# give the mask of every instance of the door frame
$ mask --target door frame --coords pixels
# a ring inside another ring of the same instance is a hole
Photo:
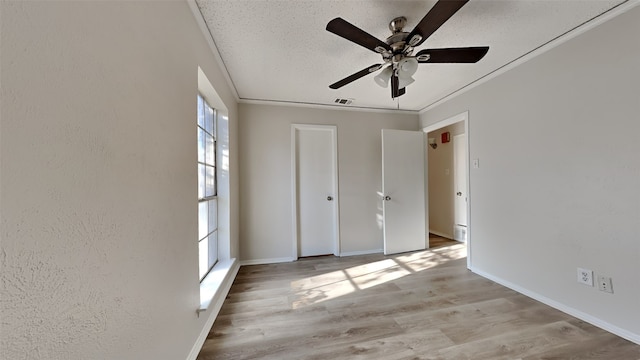
[[[435,122],[429,125],[425,126],[422,130],[425,134],[459,122],[464,122],[464,126],[466,137],[466,152],[467,156],[466,163],[466,187],[467,201],[466,205],[467,217],[467,239],[466,243],[467,253],[467,268],[472,269],[472,225],[471,206],[472,196],[470,182],[470,146],[469,119],[469,110],[461,113]],[[424,205],[428,207],[428,203]]]
[[[291,124],[291,180],[292,230],[292,258],[297,260],[299,258],[298,201],[297,194],[298,190],[297,175],[297,131],[302,130],[330,131],[332,140],[332,166],[334,170],[334,175],[332,181],[333,188],[335,192],[333,201],[334,211],[334,221],[335,225],[334,230],[334,237],[333,252],[335,256],[340,256],[339,205],[338,168],[337,126],[333,125],[297,124]]]

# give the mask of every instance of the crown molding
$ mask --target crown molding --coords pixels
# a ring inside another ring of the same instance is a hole
[[[213,39],[213,37],[205,21],[202,13],[195,0],[186,0],[193,15],[205,39],[206,40],[213,55],[236,101],[241,101],[236,87],[231,78],[227,68]]]
[[[276,106],[293,107],[313,108],[317,109],[351,111],[363,112],[403,114],[419,115],[419,111],[415,110],[390,109],[386,108],[376,108],[352,106],[345,106],[329,104],[322,104],[301,102],[285,101],[262,100],[258,99],[240,99],[239,103],[243,104],[264,105]]]

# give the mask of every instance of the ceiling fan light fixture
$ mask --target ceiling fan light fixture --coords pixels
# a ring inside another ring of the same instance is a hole
[[[398,78],[404,79],[411,78],[413,74],[417,71],[418,67],[418,60],[413,57],[406,57],[401,60],[398,64]]]
[[[399,77],[398,80],[399,80],[398,84],[398,88],[401,89],[411,84],[416,80],[412,77],[404,78]]]
[[[384,69],[377,75],[374,78],[375,82],[380,86],[384,88],[387,88],[392,74],[392,70],[391,66],[389,66]]]

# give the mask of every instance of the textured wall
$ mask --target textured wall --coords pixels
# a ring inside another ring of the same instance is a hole
[[[198,65],[202,66],[228,103],[232,119],[237,111],[212,57],[186,2],[1,2],[1,122],[0,127],[2,238],[1,263],[1,333],[0,359],[185,359],[205,323],[194,313],[199,304],[197,260],[196,151],[195,126]]]
[[[421,115],[422,125],[430,124],[467,110],[469,114],[470,159],[479,158],[481,167],[470,171],[470,242],[473,267],[617,327],[640,342],[640,288],[637,275],[640,271],[640,245],[636,225],[640,216],[640,193],[637,188],[640,175],[640,144],[638,140],[640,105],[640,43],[636,37],[640,32],[640,6],[631,10]],[[588,268],[613,278],[614,295],[576,283],[576,267]]]
[[[239,129],[241,178],[240,184],[241,194],[241,260],[251,260],[285,258],[292,256],[291,205],[291,123],[337,125],[338,137],[338,163],[341,253],[382,250],[381,205],[378,193],[381,189],[381,129],[418,130],[418,116],[411,114],[399,114],[262,105],[241,104]]]

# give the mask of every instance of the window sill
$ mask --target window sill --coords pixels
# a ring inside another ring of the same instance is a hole
[[[198,314],[208,310],[214,300],[219,300],[221,295],[223,300],[235,277],[239,268],[238,263],[235,258],[228,260],[222,260],[218,262],[202,281],[200,284],[200,306],[197,310]]]

